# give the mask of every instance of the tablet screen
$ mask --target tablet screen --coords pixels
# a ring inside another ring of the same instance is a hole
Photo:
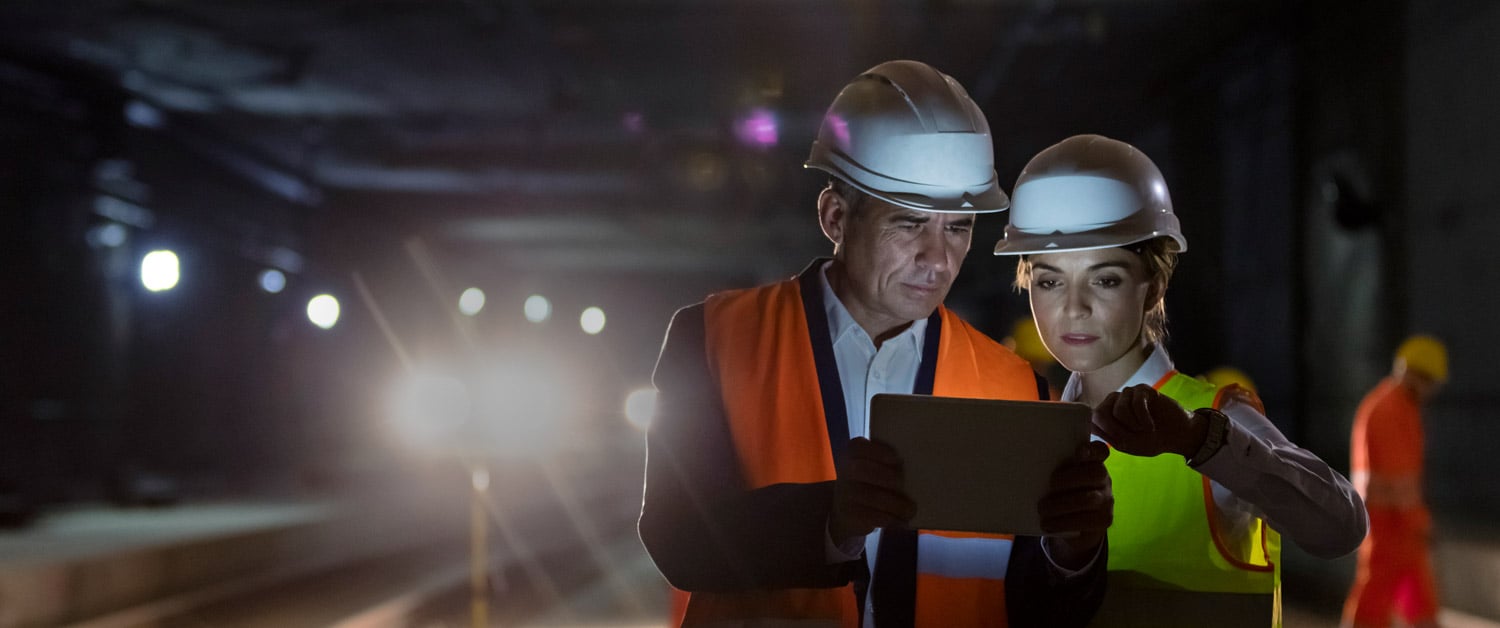
[[[925,529],[1032,535],[1042,534],[1036,504],[1045,493],[1053,470],[1073,455],[1077,447],[1089,439],[1090,408],[1084,404],[1063,402],[990,400],[912,395],[880,394],[871,398],[870,437],[893,446],[903,459],[906,492],[918,505],[911,527]]]

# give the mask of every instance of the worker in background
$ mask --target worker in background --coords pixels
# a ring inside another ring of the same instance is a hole
[[[1262,414],[1266,413],[1263,401],[1259,397],[1257,388],[1247,373],[1232,366],[1222,365],[1212,369],[1198,378],[1212,385],[1224,395],[1231,395],[1238,401],[1249,405]]]
[[[1257,392],[1256,386],[1246,372],[1232,366],[1222,365],[1210,370],[1200,378],[1218,388],[1225,388],[1231,386],[1236,386],[1250,392]]]
[[[1099,614],[1098,625],[1167,626],[1279,626],[1279,531],[1312,555],[1331,558],[1355,551],[1368,526],[1362,502],[1348,480],[1310,452],[1291,443],[1258,409],[1212,385],[1177,372],[1165,349],[1166,319],[1164,300],[1177,255],[1188,248],[1157,165],[1131,145],[1093,134],[1070,137],[1034,156],[1018,178],[1008,225],[995,254],[1019,256],[1014,286],[1028,291],[1032,313],[1045,346],[1071,374],[1060,399],[1094,406],[1093,432],[1115,448],[1107,461],[1116,497],[1116,514],[1109,532],[1109,591]]]
[[[670,584],[689,593],[683,625],[914,626],[1065,626],[1086,624],[1102,596],[1105,536],[1112,504],[1102,443],[1084,443],[1072,460],[1055,470],[1051,490],[1037,507],[1047,538],[911,530],[905,527],[917,507],[902,489],[902,462],[891,447],[866,439],[869,401],[876,393],[911,393],[983,398],[1036,399],[1045,387],[1027,363],[941,306],[969,247],[976,214],[1003,211],[1009,204],[995,177],[989,124],[957,81],[920,62],[892,61],[875,66],[850,82],[831,103],[806,165],[832,177],[817,199],[818,223],[833,245],[833,259],[818,259],[794,278],[754,288],[719,293],[674,314],[653,376],[659,408],[648,432],[646,483],[639,532],[650,556]]]
[[[1356,578],[1344,606],[1343,626],[1387,627],[1394,608],[1414,628],[1436,626],[1437,599],[1427,546],[1432,521],[1423,496],[1423,432],[1421,408],[1448,379],[1448,361],[1444,343],[1430,336],[1416,335],[1405,340],[1396,351],[1391,371],[1361,402],[1354,418],[1351,446],[1351,475],[1370,512],[1370,532],[1359,550]]]

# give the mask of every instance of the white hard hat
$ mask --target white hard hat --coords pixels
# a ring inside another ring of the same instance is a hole
[[[1183,252],[1188,248],[1160,170],[1144,153],[1126,143],[1096,135],[1075,135],[1042,151],[1029,162],[1017,180],[1009,223],[995,249],[996,256],[1086,250],[1122,246],[1159,237],[1168,237],[1174,242],[1169,251]]]
[[[840,92],[826,113],[805,167],[820,169],[866,193],[899,206],[926,211],[978,213],[1004,211],[1010,202],[997,183],[989,125],[981,111],[958,82],[924,63],[903,60],[879,64],[854,79]]]

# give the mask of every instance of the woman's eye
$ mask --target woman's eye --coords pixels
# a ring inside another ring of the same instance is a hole
[[[1117,277],[1107,276],[1096,279],[1096,284],[1108,288],[1112,288],[1120,286],[1123,282]]]
[[[1039,279],[1034,282],[1034,286],[1041,289],[1050,289],[1055,288],[1058,284],[1057,280],[1053,279]]]

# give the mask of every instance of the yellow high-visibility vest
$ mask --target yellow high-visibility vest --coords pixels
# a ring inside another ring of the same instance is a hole
[[[1248,533],[1232,538],[1218,520],[1210,480],[1173,456],[1138,457],[1115,450],[1105,462],[1112,478],[1115,503],[1114,521],[1109,531],[1109,590],[1093,626],[1148,626],[1159,628],[1182,626],[1280,626],[1280,536],[1260,519],[1254,520]],[[1201,408],[1218,408],[1223,401],[1222,389],[1172,370],[1154,388],[1189,411]]]

